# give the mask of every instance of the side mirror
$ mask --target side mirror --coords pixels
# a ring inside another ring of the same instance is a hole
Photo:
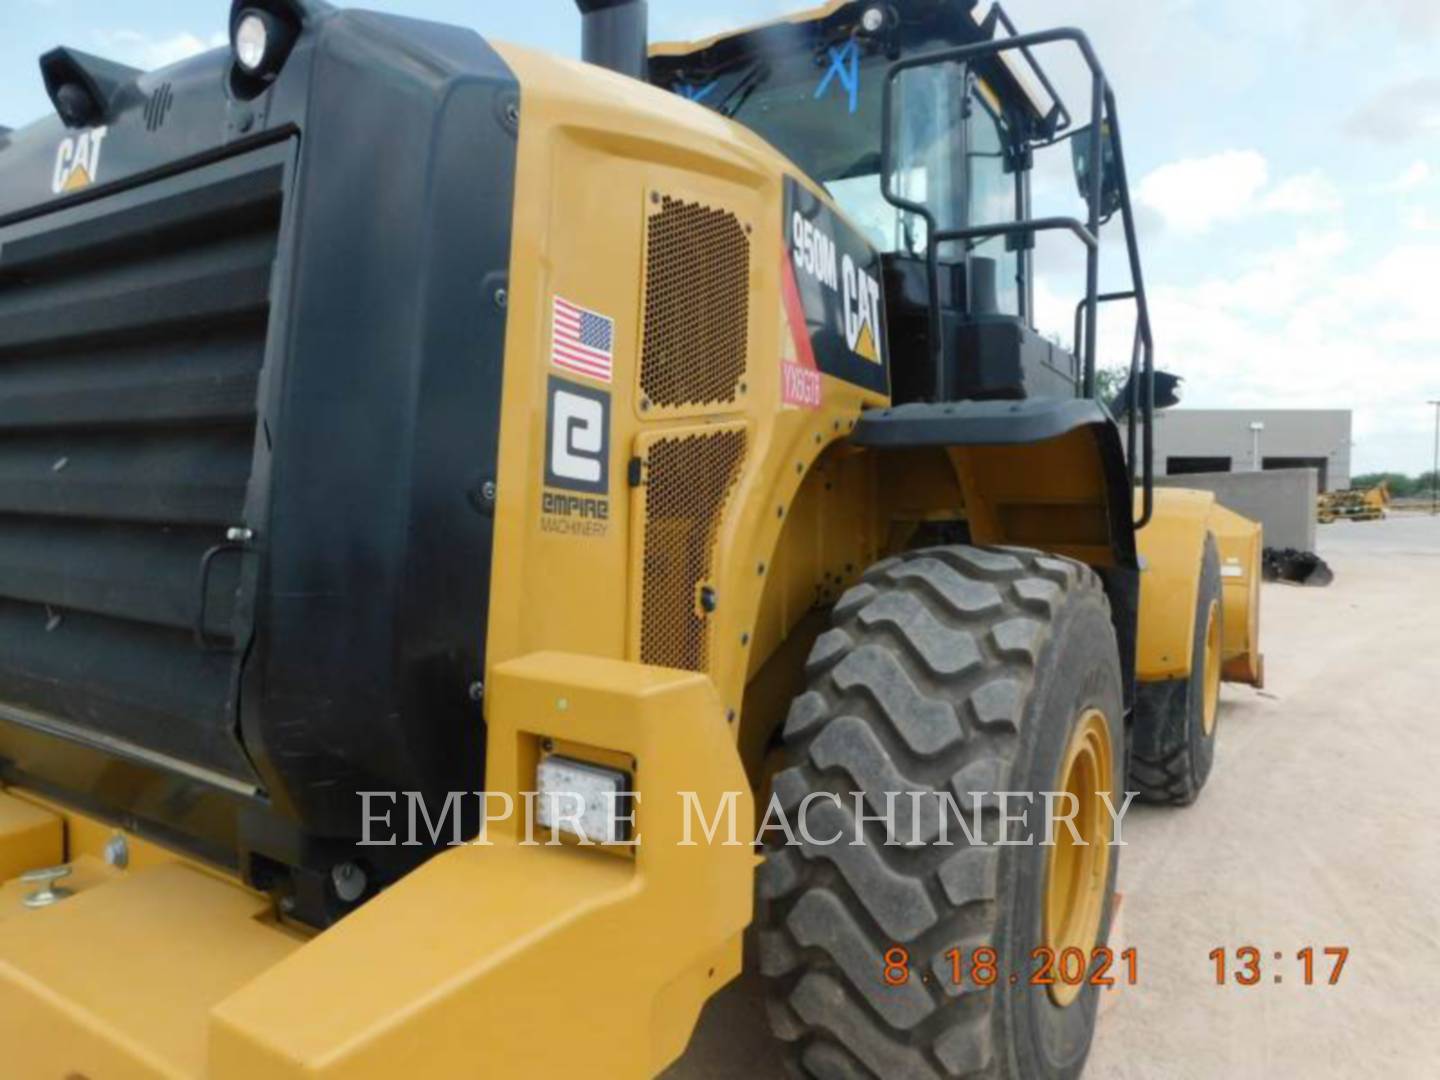
[[[1155,409],[1159,411],[1175,407],[1181,403],[1180,384],[1184,378],[1157,369],[1154,373]],[[1132,381],[1128,377],[1120,390],[1108,404],[1110,410],[1117,420],[1122,419],[1129,413],[1130,406]],[[1139,377],[1139,392],[1143,401],[1146,388],[1146,380],[1143,372]]]
[[[1123,202],[1113,137],[1108,124],[1102,127],[1101,146],[1102,169],[1100,217],[1107,218],[1119,210]],[[1090,196],[1093,171],[1092,152],[1092,128],[1088,126],[1079,130],[1072,136],[1071,141],[1075,173],[1081,197],[1088,204]]]

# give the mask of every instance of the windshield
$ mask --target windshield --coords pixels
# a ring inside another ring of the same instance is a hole
[[[742,122],[792,159],[810,178],[826,186],[839,205],[877,248],[886,251],[923,251],[923,225],[918,235],[881,196],[879,177],[884,78],[890,62],[884,54],[855,39],[822,49],[818,54],[800,29],[769,39],[763,55],[712,78],[674,84],[674,91]]]
[[[674,86],[676,91],[742,122],[790,157],[808,176],[824,185],[849,218],[880,251],[923,256],[927,241],[925,221],[894,207],[883,198],[880,180],[884,82],[891,60],[854,40],[816,54],[797,37],[794,50],[777,49],[708,81]],[[1009,221],[1017,217],[1017,184],[1009,159],[1010,134],[998,98],[954,64],[915,68],[901,75],[896,90],[901,99],[895,158],[902,165],[893,185],[898,195],[933,208],[941,228]],[[1002,311],[1016,312],[1019,304],[1018,258],[999,237],[972,246],[973,254],[995,260],[998,298]],[[957,245],[941,252],[943,259],[964,258],[964,248]]]

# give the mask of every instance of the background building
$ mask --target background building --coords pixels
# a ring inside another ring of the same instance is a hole
[[[1219,410],[1178,408],[1156,414],[1156,473],[1163,476],[1307,468],[1316,469],[1319,491],[1348,489],[1351,477],[1352,413],[1348,410]]]

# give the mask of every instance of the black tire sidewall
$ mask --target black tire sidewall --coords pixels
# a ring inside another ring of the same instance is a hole
[[[1068,1008],[1057,1007],[1045,986],[1031,986],[1030,977],[1038,965],[1032,952],[1044,943],[1043,912],[1049,849],[1039,844],[1044,837],[1044,802],[1037,797],[1030,816],[1035,846],[1005,848],[1001,871],[1008,884],[1003,893],[1012,899],[997,940],[1005,943],[1009,954],[1001,958],[999,991],[1004,1005],[995,1013],[999,1022],[1010,1026],[1013,1036],[998,1041],[1014,1048],[1013,1075],[1046,1080],[1080,1075],[1093,1035],[1100,988],[1088,985]],[[1011,778],[1010,790],[1036,793],[1055,790],[1062,761],[1081,716],[1092,707],[1102,710],[1109,724],[1114,764],[1112,791],[1117,811],[1124,803],[1124,748],[1123,697],[1118,649],[1111,621],[1102,604],[1094,600],[1068,605],[1057,620],[1048,648],[1053,654],[1039,665],[1040,676],[1026,710],[1019,774]],[[1107,941],[1120,851],[1114,847],[1109,865],[1105,907],[1096,944]]]
[[[1187,688],[1188,740],[1192,750],[1190,757],[1192,790],[1196,798],[1205,785],[1213,768],[1218,721],[1210,733],[1206,734],[1204,718],[1206,686],[1209,674],[1206,668],[1206,653],[1209,613],[1212,605],[1218,605],[1217,617],[1221,620],[1222,632],[1224,615],[1220,564],[1217,546],[1213,536],[1207,538],[1198,591],[1194,632],[1192,668]],[[1223,645],[1222,654],[1215,658],[1217,663],[1223,663]]]
[[[1213,768],[1217,728],[1206,734],[1204,720],[1208,618],[1212,604],[1218,604],[1223,633],[1223,591],[1218,547],[1213,535],[1206,535],[1192,616],[1192,654],[1189,675],[1174,680],[1138,685],[1135,718],[1131,734],[1132,784],[1146,802],[1186,807],[1197,800]]]

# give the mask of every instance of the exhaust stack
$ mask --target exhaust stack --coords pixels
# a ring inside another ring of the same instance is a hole
[[[575,0],[582,15],[582,58],[587,62],[645,81],[648,76],[648,3],[644,0]]]

